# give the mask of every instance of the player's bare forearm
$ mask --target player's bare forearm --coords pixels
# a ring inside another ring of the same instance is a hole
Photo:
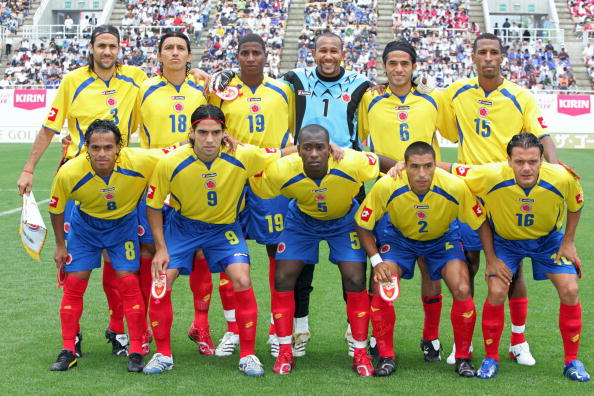
[[[393,167],[398,163],[394,160],[388,157],[380,155],[378,155],[380,166],[380,170],[382,173],[386,173]]]
[[[508,286],[511,282],[513,274],[507,265],[495,255],[493,244],[493,240],[492,231],[488,222],[484,221],[477,231],[485,252],[486,264],[486,276],[489,277],[493,276],[503,280]]]
[[[374,235],[369,231],[357,226],[356,227],[356,231],[362,246],[366,252],[369,257],[370,257],[378,253],[378,252]]]
[[[281,149],[281,157],[287,156],[297,152],[297,146],[293,145],[292,145]]]
[[[567,220],[565,232],[561,245],[557,254],[556,259],[559,260],[563,257],[567,258],[569,260],[573,263],[579,265],[581,264],[574,241],[575,237],[575,233],[580,219],[581,211],[575,212],[567,211]]]
[[[20,194],[22,195],[31,191],[33,180],[33,173],[37,164],[51,142],[54,135],[54,132],[42,126],[39,132],[35,139],[31,152],[27,161],[24,166],[23,170],[20,175],[17,184]]]
[[[541,138],[541,143],[543,144],[544,152],[544,156],[545,158],[549,163],[556,164],[558,163],[558,158],[555,145],[553,139],[549,136],[545,136]]]
[[[573,242],[575,238],[575,234],[579,221],[581,215],[581,211],[573,212],[567,211],[565,232],[564,236],[564,240]]]
[[[64,224],[64,213],[55,215],[50,216],[56,244],[54,254],[54,260],[58,267],[65,263],[67,259],[68,254],[65,241]]]
[[[481,241],[485,254],[486,259],[492,259],[496,257],[494,252],[493,239],[492,231],[487,221],[484,221],[481,226],[477,230],[477,232]]]
[[[160,210],[153,209],[147,206],[147,217],[155,243],[156,250],[160,250],[167,249],[165,242],[163,228],[163,216],[161,208]]]
[[[440,161],[437,161],[436,164],[437,167],[447,171],[447,172],[451,172],[452,164],[452,163]]]

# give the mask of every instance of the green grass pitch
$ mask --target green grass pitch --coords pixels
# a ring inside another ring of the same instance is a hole
[[[58,311],[62,292],[56,288],[55,267],[52,259],[53,235],[50,229],[41,262],[31,260],[22,247],[17,234],[20,213],[2,213],[21,206],[15,183],[31,147],[27,144],[1,144],[0,149],[0,228],[0,282],[0,346],[0,384],[4,394],[100,394],[121,395],[162,394],[227,395],[342,394],[361,395],[374,394],[461,395],[494,394],[505,395],[594,394],[594,383],[573,383],[562,377],[563,360],[561,340],[557,324],[559,300],[549,281],[537,282],[531,279],[531,266],[525,265],[530,301],[526,334],[537,363],[535,367],[522,367],[507,359],[510,325],[508,316],[500,350],[502,358],[499,375],[493,380],[466,379],[458,377],[446,363],[426,364],[419,347],[422,325],[419,278],[402,282],[402,294],[396,305],[397,319],[394,344],[398,358],[396,374],[388,378],[358,378],[352,370],[343,337],[346,326],[346,310],[342,300],[338,270],[327,261],[327,248],[323,245],[321,263],[316,270],[311,306],[310,325],[313,335],[306,357],[298,358],[293,374],[281,377],[271,372],[274,359],[269,355],[266,341],[269,317],[268,266],[264,248],[250,242],[253,280],[260,311],[256,352],[265,365],[266,375],[262,378],[247,378],[237,370],[238,356],[223,358],[200,356],[186,334],[194,312],[187,280],[184,276],[176,282],[173,299],[175,316],[172,331],[175,369],[157,377],[127,373],[125,358],[112,357],[103,335],[107,322],[107,306],[100,280],[100,269],[92,276],[86,295],[81,327],[84,335],[83,356],[76,368],[64,373],[49,372],[49,367],[56,357],[61,347]],[[583,212],[576,242],[583,264],[584,279],[580,282],[583,311],[583,325],[580,357],[594,375],[594,296],[592,260],[594,256],[594,215],[588,204]],[[594,184],[591,172],[594,167],[594,153],[584,150],[560,150],[561,159],[575,166],[582,179],[586,200],[594,195]],[[48,198],[50,184],[59,156],[59,146],[53,143],[35,172],[35,192],[38,202]],[[451,299],[444,285],[444,301],[440,338],[448,355],[453,341],[449,315]],[[214,288],[210,319],[215,344],[225,329],[218,291]],[[479,366],[484,353],[479,315],[474,338],[474,365]],[[475,301],[480,314],[486,293],[485,282],[478,275]],[[46,203],[41,206],[47,223],[50,227]],[[445,159],[452,159],[455,151],[445,149]]]

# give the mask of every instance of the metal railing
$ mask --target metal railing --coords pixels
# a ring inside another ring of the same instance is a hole
[[[518,39],[521,40],[526,40],[533,41],[539,39],[545,41],[551,40],[556,45],[563,47],[565,46],[565,34],[564,29],[523,28],[519,28],[511,29],[513,28],[504,29],[499,26],[498,28],[498,35],[504,43]],[[523,36],[525,31],[529,32],[531,36]],[[492,25],[491,29],[494,30]]]
[[[88,26],[84,29],[79,25],[73,25],[71,29],[67,29],[64,25],[26,25],[22,27],[22,38],[33,39],[43,39],[47,38],[52,39],[68,38],[89,39],[93,26]],[[142,35],[149,32],[160,35],[168,31],[175,30],[181,30],[186,29],[186,26],[150,26],[143,25],[139,26],[126,26],[118,27],[122,36],[133,31],[137,34],[141,34]]]

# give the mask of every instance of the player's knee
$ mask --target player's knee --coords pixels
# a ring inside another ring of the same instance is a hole
[[[277,270],[275,274],[275,290],[280,292],[284,292],[293,290],[295,286],[295,279],[292,279],[293,277],[283,271],[279,271]]]
[[[471,297],[471,288],[469,283],[467,282],[460,282],[451,289],[452,295],[455,300],[466,300]]]
[[[239,291],[246,290],[250,288],[251,286],[251,280],[248,274],[244,275],[242,273],[242,275],[235,277],[232,279],[233,289]]]
[[[361,274],[355,274],[347,277],[343,277],[343,284],[346,292],[360,292],[364,290],[365,286],[365,276],[362,272]]]
[[[154,244],[143,243],[140,243],[140,254],[142,258],[153,258],[156,251],[155,246]]]
[[[568,282],[559,288],[559,296],[562,303],[568,305],[574,305],[577,303],[578,299],[579,288],[577,282]]]
[[[499,305],[504,303],[507,297],[508,292],[508,288],[501,281],[496,284],[492,284],[494,283],[489,284],[488,294],[488,298],[492,305]]]

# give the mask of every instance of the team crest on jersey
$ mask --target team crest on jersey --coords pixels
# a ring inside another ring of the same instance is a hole
[[[488,115],[488,109],[485,107],[480,107],[478,113],[480,117],[487,117]]]
[[[466,177],[469,170],[469,168],[467,167],[461,166],[457,166],[455,169],[455,171],[456,175],[464,177],[465,175]]]
[[[408,118],[408,113],[405,111],[400,111],[398,114],[398,119],[401,121],[406,121]]]
[[[236,86],[232,86],[230,85],[226,87],[224,91],[216,91],[215,94],[216,96],[225,101],[231,101],[236,99],[239,95],[239,90]]]
[[[385,244],[383,245],[382,245],[380,249],[380,253],[386,253],[390,251],[391,250],[391,246],[389,244]]]
[[[113,193],[109,192],[104,195],[104,199],[108,200],[112,200],[116,197],[115,196]]]
[[[427,217],[427,213],[423,211],[418,211],[416,214],[417,218],[422,219],[426,219]]]
[[[281,253],[285,251],[286,249],[286,244],[284,242],[280,242],[277,247],[277,253]]]
[[[137,234],[139,236],[144,236],[145,234],[145,229],[142,225],[138,225]]]
[[[49,207],[51,207],[56,208],[58,204],[59,198],[54,196],[52,196],[49,203]]]
[[[67,265],[72,263],[73,259],[72,255],[69,253],[68,253],[65,263]]]
[[[369,221],[373,212],[373,210],[368,208],[365,206],[364,206],[360,216],[361,220],[366,221],[366,222]]]
[[[49,113],[48,118],[49,121],[55,121],[59,111],[57,108],[52,107]]]
[[[182,112],[184,110],[184,106],[183,103],[179,102],[175,102],[173,106],[174,111],[178,112]]]
[[[106,99],[106,103],[108,107],[112,107],[112,108],[117,106],[117,101],[115,97],[109,97]]]
[[[259,104],[253,104],[251,105],[250,106],[250,111],[253,113],[259,113],[261,108]]]
[[[154,194],[156,189],[156,187],[152,185],[149,185],[147,193],[147,198],[152,199],[154,198]]]
[[[578,204],[582,204],[583,202],[583,193],[578,193],[580,194],[576,195],[576,201]]]
[[[351,100],[351,95],[347,92],[346,92],[341,95],[342,102],[349,103]]]
[[[320,201],[324,201],[326,200],[326,196],[323,194],[319,194],[315,196],[315,200]]]
[[[205,187],[208,189],[212,189],[216,188],[216,182],[214,180],[210,179],[205,182]]]
[[[520,206],[520,210],[524,212],[528,212],[532,211],[532,206],[529,204],[526,203]]]
[[[377,162],[377,158],[373,155],[368,153],[364,154],[367,156],[369,163],[369,165],[375,165]]]
[[[70,229],[70,223],[68,222],[64,222],[64,232],[68,233]]]

